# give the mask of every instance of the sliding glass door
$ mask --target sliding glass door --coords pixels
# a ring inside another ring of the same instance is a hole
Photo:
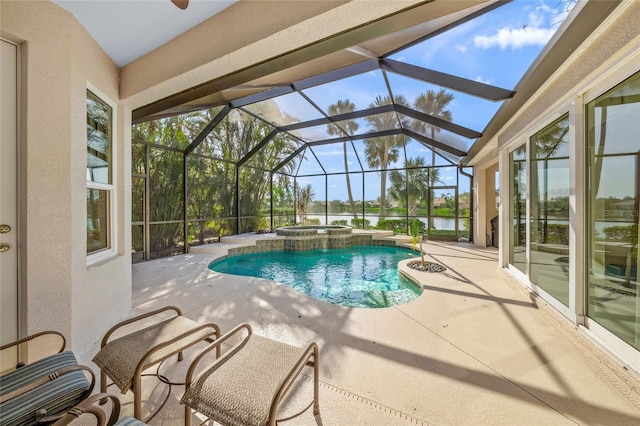
[[[569,191],[570,187],[569,164],[569,115],[565,115],[535,134],[530,139],[530,216],[530,238],[529,247],[530,261],[529,278],[534,285],[541,288],[566,306],[569,306]]]
[[[527,274],[527,259],[526,252],[527,230],[526,204],[527,198],[527,193],[526,189],[527,177],[526,144],[523,144],[510,153],[509,157],[510,175],[510,217],[509,222],[511,225],[509,243],[509,263],[523,273]]]
[[[640,300],[638,292],[640,254],[638,248],[639,244],[640,206],[640,72],[586,105],[587,122],[588,188],[588,219],[587,242],[588,292],[587,313],[589,317],[635,348],[640,350]]]

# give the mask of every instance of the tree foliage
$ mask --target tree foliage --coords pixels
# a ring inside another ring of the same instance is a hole
[[[307,212],[309,204],[313,201],[315,194],[312,189],[311,183],[306,185],[297,187],[296,192],[296,204],[297,212],[300,217],[300,223],[304,224],[307,220]]]
[[[186,243],[205,243],[208,236],[250,231],[264,228],[272,212],[279,222],[293,222],[296,209],[303,223],[315,197],[312,185],[294,188],[293,175],[301,156],[295,157],[272,175],[272,170],[300,146],[300,142],[287,132],[274,132],[274,127],[300,121],[294,117],[281,111],[274,100],[245,107],[251,114],[239,109],[232,110],[204,137],[199,145],[185,156],[184,152],[222,109],[217,107],[133,125],[132,172],[139,179],[132,190],[136,220],[158,222],[145,231],[151,234],[151,251],[159,256],[181,251]],[[435,160],[429,165],[424,157],[404,158],[404,171],[388,170],[390,166],[402,159],[406,145],[411,140],[402,134],[366,139],[364,143],[364,158],[370,168],[380,170],[379,215],[383,222],[389,208],[404,210],[409,217],[426,208],[430,188],[439,181],[439,169],[434,167]],[[417,120],[402,119],[395,111],[366,117],[370,131],[382,131],[407,126],[431,134],[433,139],[440,130],[436,126]],[[451,93],[442,90],[438,92],[428,91],[416,97],[414,108],[438,118],[451,120],[451,113],[446,107],[453,98]],[[349,179],[348,142],[343,142],[342,150],[349,204],[354,224],[366,226],[359,218]],[[328,135],[339,137],[357,133],[360,129],[356,119],[327,125]],[[327,115],[332,116],[356,111],[356,105],[348,99],[342,99],[329,106]],[[400,95],[394,98],[379,96],[368,106],[372,108],[393,103],[409,106],[407,99]],[[184,229],[185,213],[189,225]],[[336,199],[334,209],[341,209]],[[148,211],[141,212],[148,204]]]
[[[349,201],[353,217],[358,218],[357,209],[353,199],[349,172],[347,150],[347,142],[343,142],[343,155],[345,170],[346,183]],[[356,105],[347,99],[343,100],[339,100],[335,103],[330,105],[327,112],[332,116],[352,112],[356,110]],[[354,120],[349,120],[341,125],[348,134],[355,134],[359,128],[359,124]],[[329,124],[327,127],[327,134],[334,136],[342,136],[344,133],[342,129],[336,124]]]
[[[384,136],[365,140],[365,158],[370,167],[380,170],[381,180],[380,203],[380,217],[385,218],[386,199],[387,170],[389,163],[397,161],[401,148],[404,148],[408,138],[403,134]],[[382,131],[392,129],[398,127],[398,119],[396,113],[390,112],[370,116],[366,117],[372,129],[376,131]],[[368,106],[372,108],[390,104],[393,100],[388,96],[383,97],[377,96],[374,102]],[[407,106],[408,102],[403,96],[399,95],[395,97],[395,103],[400,105]]]

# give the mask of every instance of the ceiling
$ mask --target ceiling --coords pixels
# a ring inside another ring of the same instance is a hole
[[[117,65],[121,67],[155,49],[179,35],[237,2],[239,0],[190,0],[188,7],[184,10],[179,9],[169,0],[51,0],[74,15]]]

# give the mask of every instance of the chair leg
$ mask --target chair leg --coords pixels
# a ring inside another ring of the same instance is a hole
[[[141,377],[139,374],[134,377],[133,395],[134,393],[134,416],[137,420],[142,421],[141,410]]]
[[[185,418],[184,425],[187,426],[191,426],[192,424],[192,413],[190,407],[189,408],[186,404],[185,406]]]
[[[318,357],[319,353],[317,346],[314,350],[314,399],[313,414],[318,416],[319,412],[319,361]]]
[[[107,390],[107,377],[104,371],[100,369],[100,392],[104,394]],[[107,402],[108,398],[104,397],[106,398],[103,398],[99,401],[100,405],[104,405]]]

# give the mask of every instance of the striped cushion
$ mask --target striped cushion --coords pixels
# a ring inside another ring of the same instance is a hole
[[[82,371],[71,371],[50,382],[1,404],[0,409],[0,423],[4,426],[13,426],[32,425],[36,423],[35,418],[36,411],[40,409],[46,409],[48,414],[53,414],[71,407],[80,401],[83,394],[90,388],[90,384]],[[0,395],[4,395],[27,384],[32,381],[69,366],[78,365],[73,352],[65,351],[34,362],[0,377]]]
[[[113,426],[145,426],[146,424],[132,417],[124,417],[115,423]]]

